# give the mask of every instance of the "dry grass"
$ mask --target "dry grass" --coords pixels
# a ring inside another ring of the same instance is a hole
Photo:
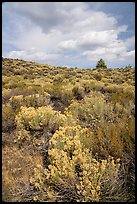
[[[27,194],[30,194],[31,188],[29,185],[29,180],[32,175],[34,167],[38,164],[42,164],[42,160],[41,156],[37,153],[37,154],[30,155],[26,149],[19,150],[17,147],[13,146],[12,147],[4,146],[2,150],[2,199],[7,202],[11,201],[12,202],[17,201],[19,202],[23,200],[23,196],[27,197]]]

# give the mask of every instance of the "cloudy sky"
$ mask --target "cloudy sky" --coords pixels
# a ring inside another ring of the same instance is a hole
[[[94,68],[97,62],[100,58],[104,59],[108,67],[124,67],[129,64],[135,66],[135,2],[8,2],[2,4],[2,53],[3,57],[23,59],[29,61],[33,61],[58,66],[62,66],[86,68]]]

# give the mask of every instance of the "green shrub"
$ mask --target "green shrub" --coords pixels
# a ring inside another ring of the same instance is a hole
[[[23,100],[23,95],[20,95],[16,96],[12,96],[9,101],[14,111],[19,110],[22,104]]]
[[[85,95],[84,88],[79,85],[75,85],[72,90],[72,92],[74,96],[77,100],[79,100],[83,99]]]
[[[125,155],[129,155],[132,157],[134,157],[135,147],[135,122],[133,117],[129,118],[131,119],[126,119],[124,116],[120,119],[117,118],[117,122],[113,123],[100,123],[99,126],[96,131],[96,137],[98,141],[97,151],[98,152],[102,154],[102,155],[106,157],[109,155],[114,156],[112,157],[124,159]]]
[[[72,91],[73,85],[71,83],[63,82],[64,83],[55,84],[53,88],[50,92],[51,97],[51,101],[53,102],[55,109],[60,110],[62,112],[63,112],[65,107],[66,107],[70,104],[73,97],[73,95]]]
[[[4,103],[8,102],[9,98],[10,100],[11,94],[11,89],[9,89],[3,88],[2,93],[2,102]]]
[[[94,77],[97,81],[101,81],[102,77],[102,75],[100,74],[95,74]]]
[[[14,129],[15,127],[15,113],[10,104],[2,104],[2,130],[3,132],[7,132]]]
[[[130,90],[123,90],[122,92],[118,91],[114,93],[111,93],[111,97],[110,95],[111,99],[111,101],[114,103],[118,102],[119,103],[124,106],[130,102],[130,101],[134,101],[134,93]]]
[[[36,108],[42,106],[46,106],[50,104],[50,94],[49,94],[45,92],[46,93],[40,94],[35,94],[29,95],[24,97],[23,104],[24,105],[28,107],[34,107]]]
[[[85,126],[85,125],[91,127],[95,127],[93,126],[98,125],[99,122],[109,120],[110,116],[110,111],[112,111],[113,106],[112,108],[111,104],[106,104],[106,102],[104,98],[103,98],[101,94],[98,94],[94,92],[94,94],[88,95],[91,97],[87,97],[80,101],[81,102],[75,101],[73,101],[70,106],[65,110],[73,115],[73,117],[78,119],[80,123],[80,125]]]

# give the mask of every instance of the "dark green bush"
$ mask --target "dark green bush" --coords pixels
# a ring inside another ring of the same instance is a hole
[[[102,59],[100,59],[97,63],[96,68],[107,68],[107,65],[106,65],[104,60]]]

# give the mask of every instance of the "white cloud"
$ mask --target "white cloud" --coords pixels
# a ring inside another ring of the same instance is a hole
[[[135,36],[133,36],[129,38],[125,41],[125,45],[126,45],[128,49],[134,49],[135,45]]]
[[[15,58],[28,60],[32,60],[37,61],[35,60],[45,61],[43,60],[47,61],[51,61],[51,60],[53,61],[57,59],[58,57],[58,55],[56,54],[47,54],[41,51],[34,49],[36,48],[32,48],[28,50],[14,51],[12,51],[8,53],[7,57],[11,58]]]
[[[117,23],[116,19],[113,17],[109,16],[106,14],[102,12],[96,11],[97,12],[93,11],[87,11],[88,15],[84,20],[83,18],[79,21],[74,24],[76,28],[81,29],[85,29],[85,28],[91,31],[92,30],[96,31],[100,31],[108,29],[109,30],[113,28],[114,28]],[[83,14],[82,15],[83,17]]]
[[[123,61],[128,61],[129,63],[133,63],[134,62],[135,64],[135,50],[131,50],[131,51],[123,53],[121,53],[121,55],[120,60]]]
[[[21,57],[27,60],[36,60],[40,61],[44,60],[51,64],[55,63],[67,64],[70,66],[75,62],[83,64],[86,62],[88,64],[97,62],[99,58],[104,58],[110,64],[113,62],[120,62],[126,60],[134,63],[134,51],[135,41],[134,36],[124,40],[119,38],[119,34],[127,32],[129,26],[125,25],[118,26],[118,22],[115,17],[107,14],[101,11],[96,11],[91,7],[90,9],[88,2],[49,2],[9,2],[5,4],[6,10],[6,16],[9,17],[10,29],[4,30],[3,33],[3,44],[6,43],[17,48],[9,52],[7,51],[5,55],[11,57],[16,58]],[[32,47],[36,49],[31,50]],[[7,22],[7,27],[9,26]],[[79,66],[80,64],[75,65]]]
[[[82,53],[84,54],[82,55],[87,56],[88,60],[92,62],[92,60],[95,64],[100,58],[102,58],[108,63],[111,59],[111,62],[116,59],[116,54],[109,52],[109,49],[107,48],[99,48],[93,51],[86,51]]]
[[[82,47],[82,48],[86,49],[90,48],[88,49],[95,49],[99,47],[106,46],[114,40],[115,40],[117,36],[116,37],[116,33],[112,30],[106,30],[104,31],[93,31],[89,32],[82,36],[81,35],[79,39],[78,40],[78,46]],[[93,48],[92,47],[93,45]]]
[[[76,47],[76,41],[74,40],[69,40],[65,41],[61,41],[58,45],[58,48],[66,50],[71,49],[75,49]]]

